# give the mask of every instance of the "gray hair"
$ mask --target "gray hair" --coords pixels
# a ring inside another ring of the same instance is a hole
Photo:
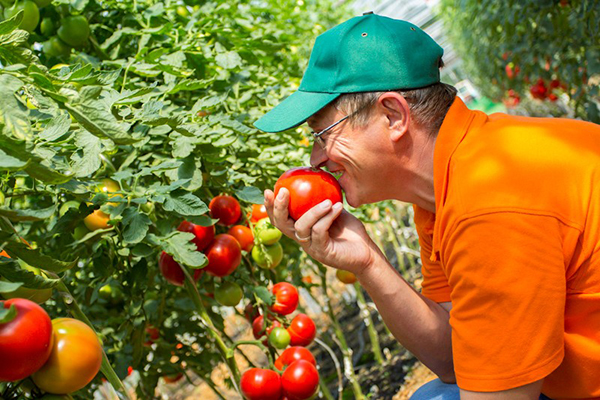
[[[409,105],[411,118],[416,124],[427,131],[430,135],[435,136],[441,127],[444,118],[448,110],[452,104],[457,94],[457,89],[450,85],[441,82],[423,88],[404,90],[397,90],[393,91],[403,96]],[[375,91],[371,92],[347,93],[337,98],[333,104],[335,108],[349,114],[355,114],[350,118],[350,122],[355,126],[365,126],[368,122],[371,115],[372,107],[377,101],[387,91]]]

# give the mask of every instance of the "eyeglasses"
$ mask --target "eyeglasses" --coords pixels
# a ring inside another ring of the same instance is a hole
[[[321,136],[324,134],[328,132],[336,126],[338,125],[350,117],[352,115],[347,115],[342,118],[324,129],[318,132],[311,132],[312,135],[315,141],[315,142],[319,144],[321,148],[325,149],[326,145],[325,139]]]

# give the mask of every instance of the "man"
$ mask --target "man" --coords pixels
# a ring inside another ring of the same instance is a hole
[[[308,122],[317,143],[312,147],[311,164],[337,173],[347,201],[352,207],[388,199],[413,203],[421,248],[424,281],[421,294],[415,291],[396,272],[365,231],[363,224],[337,204],[325,201],[295,221],[287,216],[288,192],[282,189],[275,200],[272,190],[265,191],[265,204],[271,220],[283,233],[297,241],[309,255],[324,264],[354,272],[375,303],[394,336],[440,378],[421,389],[413,398],[512,399],[579,399],[600,398],[600,127],[591,123],[562,119],[526,118],[468,110],[453,88],[438,81],[443,50],[417,26],[401,21],[370,14],[351,19],[317,37],[300,89],[255,123],[257,128],[274,133]]]

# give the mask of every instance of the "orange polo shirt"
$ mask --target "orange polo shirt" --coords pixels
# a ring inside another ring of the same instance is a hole
[[[521,117],[470,111],[458,97],[449,110],[436,140],[434,159],[435,214],[415,206],[415,218],[421,246],[423,266],[422,294],[436,302],[453,301],[450,315],[454,364],[458,386],[465,390],[488,392],[514,388],[545,378],[542,393],[553,399],[581,399],[600,398],[600,126],[587,122],[565,119]]]

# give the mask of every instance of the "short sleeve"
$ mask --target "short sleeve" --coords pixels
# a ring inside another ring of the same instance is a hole
[[[482,215],[464,220],[446,235],[441,247],[442,261],[446,264],[449,283],[452,288],[452,308],[450,315],[454,364],[458,386],[463,389],[484,392],[506,390],[534,382],[547,376],[561,363],[564,356],[564,319],[566,291],[565,265],[562,242],[565,226],[554,217],[521,213],[504,212]]]
[[[437,302],[450,302],[450,289],[447,278],[443,270],[440,262],[431,260],[433,236],[432,235],[436,215],[415,205],[413,206],[415,213],[414,220],[419,238],[423,280],[422,285],[422,294],[431,300]]]

